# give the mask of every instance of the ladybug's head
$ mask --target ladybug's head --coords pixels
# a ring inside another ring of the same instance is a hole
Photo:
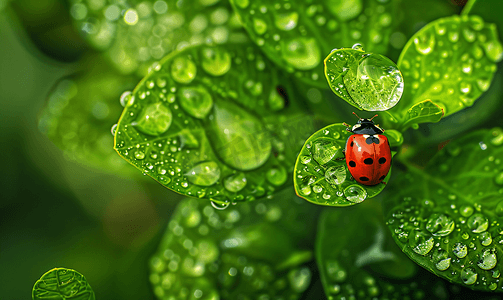
[[[358,117],[358,119],[357,123],[353,126],[351,131],[356,134],[365,134],[370,135],[381,134],[385,131],[384,130],[374,123],[373,120],[377,115],[377,114],[371,118],[370,119],[360,118],[357,114],[353,112],[354,115]]]

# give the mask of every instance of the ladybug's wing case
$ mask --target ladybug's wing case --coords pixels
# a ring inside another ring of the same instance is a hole
[[[381,182],[387,175],[391,165],[391,153],[389,143],[387,139],[384,135],[378,135],[370,136],[359,134],[354,134],[349,137],[346,146],[346,162],[351,174],[355,179],[358,182],[365,185],[375,185]]]

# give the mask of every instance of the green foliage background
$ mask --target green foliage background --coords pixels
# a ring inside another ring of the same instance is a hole
[[[69,15],[70,2],[59,0],[0,0],[0,96],[2,107],[0,111],[0,139],[2,143],[0,190],[0,299],[29,299],[34,282],[47,271],[56,267],[72,268],[84,275],[99,299],[154,299],[154,289],[149,282],[151,258],[156,251],[175,208],[185,197],[166,189],[113,155],[103,164],[103,157],[110,153],[102,144],[89,142],[101,139],[102,132],[82,131],[69,143],[64,140],[51,142],[43,133],[51,131],[51,125],[37,122],[49,97],[58,87],[62,89],[60,100],[73,91],[61,84],[61,78],[85,82],[76,86],[80,93],[94,86],[104,97],[113,96],[118,100],[122,91],[132,90],[146,70],[140,69],[133,79],[127,75],[108,75],[114,55],[102,56],[77,33]],[[488,129],[502,125],[501,116],[503,109],[503,64],[499,63],[492,85],[474,105],[433,124],[421,124],[417,130],[407,130],[402,156],[422,168],[447,140],[456,139],[469,130]],[[380,211],[380,205],[370,204],[364,210],[355,213],[355,208],[347,209],[348,215],[357,214],[351,221],[338,216],[340,208],[325,208],[318,225],[313,219],[309,225],[322,228],[316,241],[295,239],[298,248],[315,247],[337,248],[330,242],[353,240],[355,251],[365,251],[368,241],[360,237],[359,217],[379,211],[383,217],[362,224],[361,228],[389,220]],[[400,32],[390,44],[387,55],[396,63],[404,43],[420,28],[435,19],[459,13],[462,9],[448,0],[403,1],[394,21]],[[427,289],[429,283],[440,279],[421,269],[413,279],[400,280],[400,276],[407,277],[415,267],[407,257],[398,256],[394,262],[377,261],[368,269],[351,269],[349,277],[361,278],[373,274],[369,288],[404,284],[403,291],[411,287]],[[350,113],[354,108],[340,100],[329,90],[321,90],[321,101],[308,102],[315,117],[326,124],[354,120]],[[302,295],[303,299],[323,299],[332,291],[322,289],[328,287],[327,278],[337,283],[340,278],[318,273],[315,261],[311,258],[292,262],[291,269],[308,261],[299,272],[309,269],[312,275],[311,283]],[[484,293],[468,291],[440,280],[452,296],[463,292],[468,298],[493,297]],[[386,188],[378,197],[366,200],[372,202],[388,199],[398,202],[401,191]],[[418,181],[404,169],[394,167],[391,181],[405,180],[414,184]],[[271,261],[292,243],[286,236],[280,248],[270,250],[267,243],[262,246],[271,251]],[[346,230],[325,230],[324,224],[337,224],[351,222]],[[316,259],[328,259],[329,271],[334,269],[333,256],[339,252],[323,253]],[[301,97],[311,97],[308,78],[305,85],[296,86]],[[67,146],[76,144],[84,150],[77,158]],[[116,123],[120,112],[110,108],[107,115]],[[497,14],[487,15],[487,22],[502,22]],[[332,47],[350,47],[353,40],[347,39]],[[290,273],[279,268],[277,278],[288,277]],[[74,110],[93,112],[93,108],[83,105]],[[54,100],[53,114],[58,114],[58,101]],[[385,244],[395,246],[388,233]],[[249,255],[245,249],[237,249],[238,253]],[[502,12],[500,7],[495,7],[491,13]],[[319,215],[314,207],[310,217]],[[83,103],[89,99],[79,94]],[[396,273],[398,278],[387,280]],[[70,130],[73,119],[68,119]],[[108,129],[104,134],[111,139]],[[482,179],[477,185],[485,185]]]

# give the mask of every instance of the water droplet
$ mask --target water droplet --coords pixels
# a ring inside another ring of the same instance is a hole
[[[326,267],[327,276],[331,279],[336,282],[342,282],[346,279],[347,275],[347,273],[345,269],[340,265],[338,261],[330,260],[328,260],[325,265]]]
[[[482,214],[478,213],[473,215],[467,220],[467,225],[470,230],[475,233],[480,233],[486,231],[488,228],[489,224],[488,219]]]
[[[424,256],[425,255],[431,251],[434,245],[434,241],[433,237],[428,234],[425,233],[418,230],[413,229],[409,234],[409,245],[415,253],[419,254]]]
[[[291,270],[288,274],[287,276],[291,287],[293,291],[297,293],[301,293],[305,291],[309,286],[311,281],[311,272],[307,267],[303,267],[303,268]]]
[[[195,87],[186,87],[180,88],[178,92],[180,103],[183,109],[190,115],[196,118],[201,119],[205,118],[210,111],[213,105],[213,99],[209,92],[205,88],[201,86]]]
[[[323,191],[323,188],[322,187],[318,185],[314,185],[313,188],[312,188],[315,193],[319,193]]]
[[[153,135],[159,135],[167,131],[171,125],[172,119],[172,114],[170,109],[161,103],[153,103],[144,108],[140,114],[137,120],[133,124],[137,129],[146,134]]]
[[[327,6],[332,13],[338,17],[341,22],[345,22],[355,18],[362,13],[363,6],[361,0],[328,0],[326,3]]]
[[[454,230],[455,224],[454,220],[450,217],[444,214],[434,214],[432,215],[431,215],[426,225],[426,229],[430,232],[435,236],[446,236],[448,235]]]
[[[287,178],[287,172],[284,167],[278,166],[280,167],[275,167],[268,170],[266,174],[266,177],[269,182],[274,185],[279,186],[285,183]]]
[[[188,83],[192,82],[195,77],[197,72],[197,68],[195,64],[192,60],[187,57],[183,57],[179,56],[174,59],[171,65],[171,74],[174,80],[180,83]]]
[[[465,94],[469,93],[471,90],[471,84],[467,82],[461,82],[460,85],[460,91]]]
[[[441,250],[439,251],[435,251],[434,256],[433,254],[433,259],[435,263],[436,268],[441,271],[443,271],[449,268],[451,263],[451,259],[446,251]]]
[[[120,103],[122,107],[131,106],[134,102],[134,97],[131,92],[132,91],[126,91],[122,93],[120,97]]]
[[[355,103],[364,110],[375,111],[380,111],[389,109],[398,103],[403,93],[404,84],[402,75],[397,66],[390,59],[378,54],[371,54],[361,61],[358,66],[352,66],[348,71],[344,77],[344,83],[349,94]]]
[[[237,6],[243,9],[247,7],[248,7],[249,3],[249,0],[236,0],[234,1]]]
[[[495,267],[497,263],[496,250],[494,249],[485,249],[482,253],[478,255],[478,260],[477,264],[481,269],[485,270],[489,270]]]
[[[229,203],[228,202],[224,203],[220,203],[212,201],[209,202],[211,202],[211,206],[216,209],[218,210],[222,210],[226,209],[229,205]]]
[[[209,74],[215,76],[219,76],[223,75],[227,73],[231,67],[231,55],[226,51],[222,49],[218,48],[204,48],[202,51],[202,66],[205,71]]]
[[[416,50],[420,53],[424,55],[427,55],[433,51],[435,44],[435,36],[432,32],[428,31],[426,31],[422,34],[415,38],[413,42],[414,42]]]
[[[196,165],[185,174],[190,182],[200,186],[210,186],[214,184],[219,180],[220,176],[220,169],[217,163],[212,161],[202,162]]]
[[[312,149],[313,153],[313,157],[320,165],[324,165],[333,159],[334,157],[342,155],[342,148],[334,139],[328,138],[320,138],[314,141]]]
[[[111,133],[114,137],[115,136],[118,124],[114,124],[111,128]]]
[[[465,284],[470,285],[475,283],[477,279],[477,274],[474,269],[475,268],[470,267],[466,267],[462,269],[460,277],[463,281]]]
[[[464,28],[462,31],[462,33],[465,39],[470,43],[475,41],[476,37],[475,32],[468,28]]]
[[[450,41],[454,43],[458,41],[459,37],[459,33],[454,31],[450,31],[448,34],[448,37]]]
[[[503,57],[503,47],[498,41],[494,40],[488,42],[484,45],[484,49],[488,58],[492,61],[496,63],[500,61]]]
[[[492,242],[492,237],[490,233],[488,232],[484,232],[479,235],[479,240],[480,240],[482,245],[485,246],[489,246]]]
[[[302,185],[300,188],[300,194],[306,196],[310,195],[312,191],[311,187],[308,185]]]
[[[497,283],[494,282],[489,285],[489,289],[494,291],[494,289],[495,291],[497,287]]]
[[[501,172],[497,174],[494,178],[495,183],[499,185],[503,185],[503,172]]]
[[[319,64],[321,60],[321,51],[317,43],[315,38],[297,37],[285,43],[282,43],[282,47],[281,49],[283,58],[291,65],[297,69],[302,70],[308,70],[313,68]]]
[[[464,258],[467,254],[468,250],[466,245],[462,243],[456,243],[453,247],[452,252],[459,258]]]
[[[297,25],[299,14],[295,11],[290,11],[292,12],[288,12],[275,14],[275,26],[279,29],[284,31],[288,31],[294,29]]]
[[[345,182],[346,176],[346,167],[343,165],[339,166],[333,166],[327,169],[325,173],[325,178],[327,182],[328,182],[332,185],[340,185]]]
[[[353,50],[357,50],[364,51],[363,46],[361,44],[357,43],[353,45],[352,48]]]
[[[309,156],[303,155],[305,156],[301,156],[300,158],[300,162],[303,164],[309,164],[307,163],[311,162],[311,157]]]
[[[145,153],[143,151],[139,150],[135,151],[134,155],[136,159],[141,160],[143,160],[145,157]]]
[[[362,187],[358,185],[351,185],[344,190],[344,195],[348,201],[355,203],[359,203],[363,202],[366,198],[367,194],[366,190]]]
[[[253,27],[255,31],[258,35],[260,35],[264,34],[267,30],[267,25],[264,20],[258,18],[254,18],[253,21]]]
[[[487,145],[483,142],[481,142],[483,141],[479,142],[479,146],[481,150],[486,150],[487,149]]]
[[[238,192],[243,189],[246,185],[247,184],[247,180],[244,173],[243,172],[239,172],[239,173],[232,175],[229,176],[224,179],[224,185],[226,189],[232,192]]]
[[[271,151],[271,140],[270,135],[260,120],[249,112],[230,101],[230,100],[215,102],[212,115],[210,115],[209,122],[205,125],[214,130],[208,131],[208,136],[213,147],[223,162],[236,169],[241,170],[249,170],[257,168],[266,162],[270,155]]]
[[[474,211],[474,209],[470,206],[465,206],[461,207],[459,211],[462,216],[464,217],[468,217],[472,215]]]

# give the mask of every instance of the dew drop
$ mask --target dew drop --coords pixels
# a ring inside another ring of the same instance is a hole
[[[346,176],[346,167],[343,165],[339,166],[333,166],[327,169],[325,173],[325,177],[326,181],[332,185],[340,185],[345,182]]]
[[[212,161],[203,162],[196,165],[192,168],[185,174],[190,182],[197,185],[202,186],[210,186],[214,184],[219,180],[220,176],[220,169],[217,163]]]
[[[459,211],[462,216],[464,217],[468,217],[472,215],[474,211],[474,209],[470,206],[465,206],[461,207]]]
[[[435,263],[435,266],[438,270],[443,271],[449,268],[451,263],[451,259],[446,251],[440,250],[441,251],[436,251],[433,256],[433,259]]]
[[[229,176],[224,179],[224,187],[231,192],[238,192],[243,189],[246,185],[247,184],[247,180],[244,173],[243,172],[239,172],[239,173],[232,175]]]
[[[264,20],[258,18],[254,18],[253,21],[253,27],[255,31],[258,35],[260,35],[264,34],[267,30],[267,25]]]
[[[319,64],[321,60],[321,51],[317,43],[315,38],[301,37],[296,37],[285,43],[282,43],[281,49],[283,58],[291,65],[297,69],[302,70],[308,70],[313,68]]]
[[[468,285],[471,285],[475,283],[477,279],[477,274],[474,268],[470,267],[466,267],[462,269],[461,274],[460,276],[463,282]]]
[[[367,193],[365,189],[359,185],[352,185],[347,187],[344,191],[344,195],[348,201],[355,203],[359,203],[363,202],[366,198],[367,197]]]
[[[416,50],[420,53],[424,55],[427,55],[433,51],[435,44],[435,35],[431,32],[426,30],[423,34],[417,37],[413,40]]]
[[[489,221],[488,220],[483,214],[477,213],[473,215],[467,220],[467,225],[470,230],[475,233],[481,233],[487,230],[489,225]]]
[[[249,4],[249,0],[236,0],[234,1],[237,6],[243,9],[245,9]]]
[[[345,22],[354,18],[361,14],[363,9],[363,5],[362,0],[326,0],[326,4],[331,12],[338,17],[341,22]]]
[[[361,44],[357,43],[353,45],[352,48],[354,50],[364,51],[363,46]]]
[[[287,276],[292,290],[297,293],[302,293],[309,287],[311,280],[311,276],[312,276],[311,272],[307,267],[303,267],[303,268],[291,270],[288,274]]]
[[[453,219],[447,215],[443,214],[434,214],[430,216],[426,225],[426,229],[435,236],[446,236],[450,234],[454,229],[455,225],[455,223]]]
[[[174,59],[171,65],[171,74],[174,80],[180,83],[189,83],[193,81],[195,77],[197,72],[197,68],[195,64],[192,60],[187,57],[181,57],[179,56]]]
[[[413,229],[409,234],[409,245],[414,252],[420,255],[425,255],[431,251],[434,245],[434,241],[433,237],[428,234],[422,232],[418,230]]]
[[[285,183],[287,178],[287,172],[284,167],[279,166],[269,169],[266,174],[266,177],[269,182],[274,185],[279,186]]]
[[[462,243],[456,243],[453,247],[452,252],[459,258],[464,258],[467,254],[468,250],[466,245]]]
[[[141,160],[143,160],[145,157],[145,153],[143,151],[139,150],[135,151],[134,155],[136,159]]]
[[[111,133],[114,137],[115,136],[117,129],[118,124],[114,124],[111,128]]]
[[[462,31],[462,33],[465,39],[470,43],[475,41],[476,37],[475,32],[468,28],[464,28]]]
[[[300,162],[303,164],[309,164],[307,163],[311,162],[311,157],[306,155],[300,157]]]
[[[153,135],[160,135],[168,130],[172,122],[172,114],[170,109],[161,103],[153,103],[144,108],[140,114],[137,120],[133,124],[137,129],[146,134]]]
[[[288,31],[294,29],[297,25],[299,14],[295,11],[291,11],[293,12],[287,12],[283,13],[275,14],[275,26],[279,29],[284,31]]]
[[[341,152],[342,152],[341,147],[334,139],[328,138],[320,138],[313,142],[312,150],[313,154],[313,158],[321,165],[325,164],[332,160],[336,155],[342,155]]]
[[[134,97],[131,92],[132,91],[126,91],[122,93],[120,97],[120,103],[122,107],[131,106],[134,102]]]
[[[488,58],[492,61],[496,63],[500,61],[503,57],[503,46],[498,41],[494,40],[489,42],[488,42],[484,45],[484,49]]]
[[[328,260],[325,265],[327,274],[328,277],[334,281],[339,283],[344,282],[347,277],[347,273],[338,261],[332,260]]]
[[[210,111],[213,105],[213,99],[209,92],[205,88],[201,86],[194,87],[184,87],[179,89],[178,93],[180,104],[185,111],[190,115],[196,118],[201,119],[206,117]]]
[[[224,203],[220,203],[212,201],[211,202],[211,206],[216,209],[219,210],[223,210],[227,208],[228,206],[229,208],[229,204],[228,202]]]
[[[489,246],[492,242],[492,237],[490,233],[488,232],[483,232],[485,233],[481,233],[478,238],[483,246]]]
[[[494,249],[485,249],[482,253],[478,255],[478,260],[477,264],[481,269],[485,270],[489,270],[495,267],[497,263],[496,250]]]
[[[222,49],[218,48],[204,48],[202,51],[202,66],[205,71],[209,74],[215,76],[221,76],[227,73],[231,67],[231,55],[226,51]]]

